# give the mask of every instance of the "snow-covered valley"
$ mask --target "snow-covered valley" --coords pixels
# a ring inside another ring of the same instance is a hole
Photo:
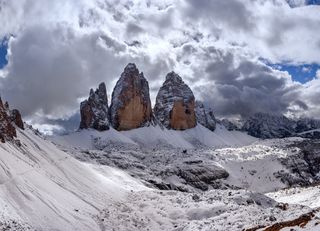
[[[319,207],[319,203],[314,201],[318,193],[318,186],[286,190],[288,183],[285,179],[294,177],[298,178],[296,187],[302,182],[288,166],[281,162],[299,153],[300,148],[295,143],[304,142],[302,138],[259,140],[237,131],[228,131],[221,126],[213,133],[200,125],[195,128],[183,132],[163,130],[157,127],[147,127],[124,132],[112,130],[101,132],[85,130],[64,136],[44,137],[29,128],[25,130],[18,130],[18,141],[0,144],[1,171],[0,204],[0,227],[4,230],[189,230],[241,230],[272,225],[276,223],[295,219]],[[305,226],[316,231],[317,215]],[[312,184],[312,180],[306,173],[302,173],[307,177],[303,180]],[[293,194],[299,196],[292,199]]]

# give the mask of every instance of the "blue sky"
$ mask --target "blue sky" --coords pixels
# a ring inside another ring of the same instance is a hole
[[[317,70],[320,69],[320,65],[316,64],[307,64],[299,65],[281,64],[267,64],[270,66],[274,68],[282,71],[286,71],[292,76],[293,80],[303,83],[307,82],[315,78]]]
[[[320,0],[307,0],[307,5],[320,5]]]
[[[7,43],[6,45],[7,41],[4,39],[2,40],[0,40],[0,69],[4,67],[7,63],[6,54],[7,56]]]

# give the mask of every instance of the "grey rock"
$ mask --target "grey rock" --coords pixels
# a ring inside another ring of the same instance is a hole
[[[81,103],[80,108],[81,120],[80,125],[80,129],[84,129],[91,128],[101,131],[107,130],[109,129],[108,110],[108,104],[107,93],[105,83],[101,83],[97,89],[94,92],[92,88],[90,91],[89,98]]]
[[[197,120],[197,122],[212,131],[214,131],[216,128],[216,120],[212,109],[210,108],[205,107],[203,103],[199,101],[196,101],[196,105],[195,109]]]
[[[159,91],[156,98],[156,103],[154,109],[155,116],[158,122],[168,129],[184,130],[185,129],[191,128],[196,126],[195,103],[195,98],[190,88],[185,84],[180,76],[173,72],[167,73],[166,79]]]

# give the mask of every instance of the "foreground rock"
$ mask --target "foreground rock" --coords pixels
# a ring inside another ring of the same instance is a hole
[[[80,129],[84,129],[91,128],[101,131],[107,130],[109,129],[108,110],[108,104],[107,93],[105,83],[101,83],[98,88],[94,92],[91,88],[90,93],[88,100],[83,101],[80,106],[80,112],[81,116]]]
[[[195,109],[197,120],[198,124],[199,123],[210,130],[213,131],[216,129],[216,121],[215,117],[211,108],[206,108],[201,101],[196,101],[196,105]]]
[[[291,187],[294,186],[308,186],[320,183],[320,178],[319,174],[320,170],[320,140],[304,140],[302,141],[298,141],[288,147],[290,148],[294,148],[298,147],[299,148],[296,154],[291,155],[286,158],[279,158],[280,162],[290,171],[282,171],[275,173],[276,177],[281,179],[282,182]]]
[[[135,64],[129,63],[125,68],[113,91],[112,96],[112,100],[110,108],[110,116],[112,125],[115,129],[120,130],[128,130],[137,128],[145,126],[149,124],[152,118],[152,114],[151,103],[149,93],[149,85],[142,72],[140,74]]]
[[[185,84],[180,76],[173,72],[167,74],[166,79],[159,91],[156,100],[156,104],[154,110],[155,116],[160,123],[169,129],[183,130],[195,127],[197,123],[196,121],[195,108],[195,98],[190,88]]]
[[[199,156],[195,153],[172,148],[168,149],[148,149],[142,150],[136,147],[130,146],[121,146],[121,144],[114,144],[110,143],[103,151],[99,150],[90,150],[83,151],[81,155],[76,155],[80,160],[84,161],[89,159],[93,159],[102,165],[113,166],[125,170],[132,176],[139,178],[145,182],[147,182],[149,186],[164,190],[173,190],[187,192],[192,192],[205,191],[218,188],[220,189],[233,188],[233,186],[228,185],[223,181],[230,175],[223,167],[219,166],[216,162],[211,160],[207,157]]]

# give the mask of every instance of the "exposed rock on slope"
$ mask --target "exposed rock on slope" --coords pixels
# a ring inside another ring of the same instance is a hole
[[[320,144],[319,140],[304,140],[302,141],[298,141],[288,147],[293,148],[299,147],[299,151],[295,154],[287,157],[288,158],[280,158],[281,163],[290,171],[288,172],[277,172],[276,177],[280,178],[283,182],[290,186],[309,186],[316,183],[320,183],[320,178],[319,174],[320,170]]]
[[[110,109],[110,117],[112,125],[115,129],[120,130],[128,130],[145,126],[151,121],[152,115],[151,103],[149,93],[149,85],[142,72],[140,74],[135,64],[129,63],[125,68],[113,91],[112,95],[112,99]]]
[[[154,110],[155,115],[158,121],[167,128],[179,130],[183,130],[195,127],[197,123],[196,120],[195,109],[195,99],[193,93],[189,87],[185,84],[180,76],[173,72],[170,72],[166,77],[165,81],[160,89],[156,98],[156,104]]]
[[[195,109],[197,120],[197,122],[212,131],[214,131],[216,127],[216,120],[214,116],[213,112],[211,108],[206,108],[201,101],[196,101],[196,105]]]
[[[98,88],[94,92],[91,88],[90,93],[88,100],[83,101],[80,106],[80,112],[81,116],[80,129],[94,128],[95,129],[101,131],[108,130],[109,128],[108,111],[108,102],[106,88],[105,83],[101,83]]]
[[[15,136],[16,138],[16,130],[13,124],[16,124],[19,128],[24,129],[24,125],[21,116],[20,112],[18,110],[14,109],[10,111],[8,103],[3,104],[3,103],[0,97],[0,140],[1,142],[5,142],[7,140],[12,140]]]
[[[230,131],[235,130],[241,130],[242,125],[243,127],[242,123],[241,125],[239,125],[227,119],[223,119],[217,122],[219,123],[225,127],[226,129]]]
[[[20,129],[24,129],[24,124],[20,113],[19,110],[15,109],[14,109],[10,111],[10,120],[16,124]]]

